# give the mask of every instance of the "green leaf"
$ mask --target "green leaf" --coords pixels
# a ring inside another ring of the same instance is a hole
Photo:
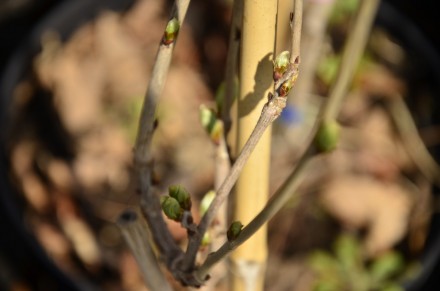
[[[318,282],[317,282],[313,288],[313,291],[340,291],[341,289],[341,287],[336,281],[332,280],[322,280]]]
[[[340,22],[345,18],[350,17],[348,16],[353,15],[357,8],[359,4],[359,0],[339,0],[335,1],[334,7],[329,20],[331,24],[339,23]]]
[[[372,277],[375,282],[380,282],[389,278],[401,272],[404,266],[404,262],[402,256],[398,253],[394,251],[390,251],[381,256],[374,261],[371,266],[370,273]]]
[[[308,264],[312,269],[314,271],[320,275],[337,275],[339,270],[339,262],[332,256],[328,253],[320,250],[314,252],[310,255],[308,260]]]
[[[344,235],[339,236],[335,243],[334,248],[338,259],[344,267],[344,269],[349,270],[353,270],[358,269],[362,260],[361,255],[361,251],[359,243],[355,237],[347,234],[342,234]]]
[[[387,284],[380,289],[380,291],[404,291],[404,288],[399,285],[395,283],[391,283]]]

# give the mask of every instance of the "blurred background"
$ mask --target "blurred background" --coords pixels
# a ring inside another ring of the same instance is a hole
[[[173,1],[159,0],[80,0],[68,1],[0,0],[0,143],[0,290],[146,290],[134,259],[129,252],[114,222],[123,210],[137,205],[138,199],[131,176],[132,151],[140,109],[158,47]],[[374,291],[403,285],[409,290],[429,290],[435,284],[440,253],[440,233],[437,210],[439,176],[427,177],[426,172],[437,173],[438,169],[417,160],[408,141],[420,138],[410,132],[399,130],[399,120],[407,120],[403,112],[393,113],[390,106],[400,96],[409,109],[423,142],[434,159],[439,160],[440,140],[440,37],[435,1],[388,1],[381,3],[372,33],[340,116],[343,127],[341,145],[331,155],[316,162],[316,170],[305,179],[298,198],[291,201],[269,224],[269,261],[266,280],[267,290],[364,290],[362,281],[377,280]],[[165,193],[169,185],[182,184],[192,193],[196,204],[213,186],[215,148],[199,122],[198,111],[201,104],[214,107],[219,88],[224,78],[232,4],[225,0],[193,0],[177,44],[165,90],[157,111],[159,123],[154,140],[154,176],[158,189]],[[275,192],[293,168],[318,108],[327,95],[336,74],[345,38],[353,21],[357,0],[311,1],[306,1],[302,76],[285,113],[273,126],[271,193]],[[184,244],[186,231],[171,221],[169,226],[176,240]],[[286,31],[280,28],[276,51],[282,51],[289,45]],[[280,13],[278,26],[288,30],[288,13]],[[289,11],[289,1],[280,1],[280,11]],[[224,285],[216,290],[228,290]]]

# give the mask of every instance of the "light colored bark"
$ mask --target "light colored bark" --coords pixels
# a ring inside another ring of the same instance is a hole
[[[237,148],[241,149],[247,141],[259,118],[263,107],[267,100],[268,93],[272,88],[272,53],[274,48],[277,1],[245,1],[244,5],[240,73],[240,91],[238,107],[238,127]],[[234,219],[239,220],[245,225],[251,221],[267,202],[269,185],[270,143],[270,128],[263,135],[244,168],[236,185]],[[262,227],[255,235],[233,253],[231,257],[232,269],[232,290],[263,290],[265,269],[267,256],[267,234],[266,227]]]

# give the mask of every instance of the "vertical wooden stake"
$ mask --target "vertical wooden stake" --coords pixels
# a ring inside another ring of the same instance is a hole
[[[238,107],[238,129],[237,148],[241,149],[251,133],[261,113],[263,105],[267,102],[268,93],[273,87],[273,69],[272,62],[275,39],[277,1],[244,1],[244,6],[240,71],[240,93]],[[271,130],[267,129],[249,159],[241,174],[236,186],[236,192],[234,220],[239,220],[245,225],[263,208],[268,198],[270,153],[270,142]],[[266,227],[263,227],[250,239],[233,253],[231,257],[232,265],[232,290],[263,290],[265,269],[267,256],[267,234]]]

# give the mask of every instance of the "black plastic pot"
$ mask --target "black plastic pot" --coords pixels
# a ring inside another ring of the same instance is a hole
[[[434,27],[438,27],[440,20],[434,8],[435,1],[420,1],[416,10],[414,1],[397,1],[391,0],[382,2],[376,20],[376,25],[383,27],[402,45],[414,61],[416,67],[411,73],[409,87],[410,91],[407,101],[417,117],[417,99],[414,93],[424,85],[424,90],[428,89],[430,94],[435,97],[431,101],[432,107],[431,114],[417,119],[419,128],[440,124],[440,70],[440,36]],[[434,213],[431,219],[430,229],[426,244],[421,257],[422,271],[415,279],[404,284],[404,288],[408,291],[439,290],[440,284],[439,272],[440,268],[440,214]],[[430,149],[436,161],[440,161],[440,146]],[[435,196],[439,196],[439,188],[434,186],[433,191]]]
[[[7,142],[6,138],[9,127],[9,111],[15,86],[25,77],[31,67],[32,59],[40,49],[40,40],[43,33],[48,30],[55,31],[65,40],[82,24],[92,19],[103,10],[123,11],[132,5],[135,0],[103,0],[41,1],[37,0],[31,3],[19,11],[4,23],[1,29],[3,33],[2,37],[3,43],[1,47],[2,56],[1,61],[7,63],[1,74],[0,87],[0,234],[0,265],[8,265],[7,271],[0,271],[0,290],[10,290],[9,283],[13,281],[23,281],[34,290],[93,290],[93,287],[82,278],[69,276],[59,269],[47,255],[30,232],[24,227],[15,189],[12,187],[9,175],[9,162],[5,148]],[[21,40],[21,45],[14,47],[14,44]],[[30,23],[31,19],[38,22]]]
[[[63,2],[54,8],[39,22],[35,26],[19,47],[15,49],[2,73],[0,83],[0,232],[9,234],[0,236],[0,264],[4,261],[13,265],[13,269],[18,270],[18,276],[28,279],[27,281],[35,290],[39,290],[42,280],[46,285],[53,286],[52,290],[87,290],[92,288],[79,278],[71,278],[64,273],[50,260],[31,234],[23,226],[21,214],[18,209],[15,191],[10,183],[8,174],[9,164],[4,148],[6,142],[5,133],[8,127],[8,109],[11,103],[12,93],[15,87],[28,71],[33,57],[41,49],[39,44],[42,33],[49,29],[57,31],[65,41],[78,26],[94,17],[103,9],[123,10],[130,6],[134,0],[73,0]],[[401,43],[419,62],[421,67],[417,81],[427,83],[434,96],[440,96],[440,55],[438,50],[420,30],[416,24],[387,2],[382,2],[375,24],[383,27]],[[414,280],[405,284],[405,289],[409,291],[434,290],[437,282],[437,271],[440,266],[440,215],[433,214],[430,231],[424,252],[421,258],[423,269],[421,274]],[[425,118],[420,126],[426,126],[440,123],[440,114],[434,114]],[[436,99],[433,103],[435,108],[434,112],[440,113],[440,101]],[[438,147],[434,153],[439,161],[440,151]],[[398,1],[389,1],[398,6]],[[23,267],[26,263],[31,267]],[[0,284],[0,289],[5,287]],[[20,252],[15,251],[20,248]]]

